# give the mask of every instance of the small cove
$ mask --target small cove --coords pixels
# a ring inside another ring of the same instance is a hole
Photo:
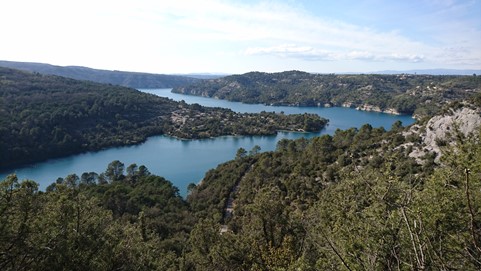
[[[197,103],[204,106],[229,108],[237,112],[247,112],[252,113],[264,111],[273,112],[283,112],[287,114],[304,113],[315,113],[330,120],[329,125],[319,133],[302,133],[280,132],[274,136],[257,136],[235,137],[230,136],[199,140],[181,140],[165,136],[155,136],[148,138],[146,142],[138,145],[112,148],[96,152],[89,152],[34,164],[0,173],[0,178],[4,179],[6,175],[15,172],[20,180],[31,179],[39,183],[42,190],[58,178],[74,173],[80,176],[84,172],[103,172],[111,161],[118,160],[124,163],[126,167],[130,164],[145,165],[154,174],[162,176],[169,180],[178,187],[181,195],[185,196],[187,185],[192,182],[196,183],[200,181],[208,170],[215,167],[220,163],[233,159],[239,147],[249,150],[256,145],[260,146],[262,151],[269,151],[274,150],[278,141],[284,138],[293,139],[304,137],[309,138],[323,134],[333,134],[336,129],[347,129],[351,127],[360,127],[367,122],[374,127],[382,127],[389,129],[393,123],[400,119],[407,126],[415,121],[409,116],[400,116],[381,113],[360,111],[350,108],[293,107],[283,106],[268,106],[257,104],[246,104],[208,98],[171,93],[169,89],[143,89],[141,91],[172,99],[178,101],[183,100],[188,103]]]

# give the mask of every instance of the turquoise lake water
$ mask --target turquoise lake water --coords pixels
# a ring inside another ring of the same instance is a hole
[[[0,172],[0,179],[11,173],[15,172],[20,179],[32,179],[40,184],[40,189],[44,189],[58,178],[74,173],[80,176],[84,172],[103,172],[111,161],[118,160],[124,163],[126,167],[130,164],[145,165],[154,174],[162,176],[169,180],[178,187],[181,195],[185,196],[187,185],[191,183],[198,183],[209,169],[214,168],[221,163],[233,159],[239,147],[249,150],[256,145],[260,146],[262,151],[274,150],[278,141],[283,138],[294,139],[302,137],[308,138],[324,134],[333,134],[336,129],[346,129],[352,127],[360,127],[367,122],[374,127],[383,127],[388,130],[396,120],[402,121],[403,125],[409,125],[415,121],[409,116],[400,116],[381,113],[360,111],[349,108],[339,108],[268,106],[256,104],[247,104],[194,96],[171,93],[169,89],[143,89],[142,91],[169,98],[178,101],[183,100],[188,103],[197,103],[204,106],[229,108],[238,112],[283,112],[287,114],[302,113],[315,113],[330,120],[329,125],[319,133],[293,133],[281,132],[273,136],[221,137],[212,139],[196,140],[180,140],[165,136],[154,136],[149,138],[142,144],[131,146],[112,148],[96,152],[89,152],[58,159],[54,159],[4,172]]]

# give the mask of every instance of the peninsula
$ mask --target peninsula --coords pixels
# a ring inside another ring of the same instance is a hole
[[[280,130],[295,131],[319,131],[327,124],[327,120],[313,114],[288,115],[264,112],[258,114],[236,113],[229,109],[204,107],[197,104],[187,104],[145,93],[130,88],[77,80],[58,76],[44,75],[0,67],[0,111],[2,115],[0,122],[0,148],[2,152],[0,159],[0,167],[4,168],[87,151],[94,151],[113,146],[121,146],[141,143],[148,137],[154,135],[168,135],[186,139],[195,139],[229,135],[271,135]]]

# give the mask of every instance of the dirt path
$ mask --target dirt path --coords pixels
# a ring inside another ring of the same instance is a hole
[[[250,167],[243,175],[235,184],[231,190],[229,194],[225,208],[224,207],[223,217],[222,221],[225,223],[221,225],[220,232],[221,234],[227,232],[229,229],[227,225],[225,222],[234,215],[235,200],[235,196],[238,191],[240,183],[244,180],[245,176],[252,170],[253,166],[252,164]]]

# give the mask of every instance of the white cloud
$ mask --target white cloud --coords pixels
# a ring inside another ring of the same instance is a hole
[[[181,72],[187,68],[189,72],[214,70],[230,72],[235,63],[237,69],[261,69],[270,64],[262,63],[262,56],[273,56],[285,62],[275,62],[290,70],[291,59],[315,68],[312,63],[329,61],[331,67],[332,61],[359,61],[363,63],[426,63],[440,67],[452,65],[481,67],[481,42],[480,23],[473,23],[472,19],[465,21],[451,21],[443,9],[442,15],[428,15],[419,25],[409,27],[423,27],[423,33],[428,33],[430,39],[425,39],[421,36],[410,36],[409,31],[393,29],[376,28],[375,24],[368,27],[350,22],[323,18],[290,0],[285,4],[273,1],[263,1],[251,3],[217,0],[196,1],[192,0],[172,1],[140,0],[136,1],[118,0],[87,0],[74,2],[57,0],[15,0],[0,5],[0,24],[9,26],[1,30],[4,42],[0,43],[0,59],[48,62],[61,65],[83,65],[104,68],[149,71]],[[441,1],[446,5],[439,5],[462,14],[467,9],[461,9],[450,0]],[[441,20],[437,16],[445,16],[444,31],[435,24],[429,24],[430,20]]]
[[[330,21],[315,16],[304,10],[285,5],[260,3],[256,5],[238,5],[225,2],[208,1],[207,8],[202,9],[201,4],[195,5],[185,8],[181,5],[171,7],[178,12],[186,15],[176,22],[181,26],[196,30],[196,37],[200,39],[210,39],[220,41],[236,42],[245,44],[244,53],[249,56],[264,55],[272,55],[284,58],[296,58],[304,60],[336,60],[393,61],[410,62],[414,63],[423,61],[443,63],[455,63],[457,59],[453,59],[444,54],[442,46],[402,35],[395,31],[384,32],[369,28],[338,21]],[[474,47],[464,52],[465,56],[480,50]],[[472,57],[472,64],[481,64]],[[197,12],[200,8],[204,12]]]
[[[420,62],[424,60],[424,56],[413,54],[389,53],[391,54],[376,54],[366,51],[333,51],[321,50],[308,46],[300,46],[293,44],[286,44],[282,45],[269,47],[249,47],[243,53],[248,56],[263,55],[269,55],[284,58],[292,58],[310,61],[327,61],[350,60],[377,61],[392,61],[415,62]]]
[[[288,44],[271,47],[250,47],[245,50],[244,54],[248,56],[261,55],[272,55],[284,58],[297,58],[305,60],[331,60],[332,56],[328,52],[324,52],[320,51],[308,46],[299,46],[291,44]]]

